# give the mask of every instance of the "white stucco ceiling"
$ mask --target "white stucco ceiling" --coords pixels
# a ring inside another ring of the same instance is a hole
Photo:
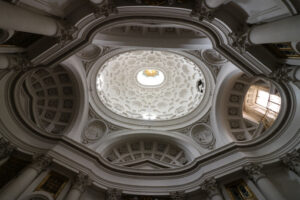
[[[199,67],[189,59],[174,53],[163,51],[137,50],[119,54],[106,61],[101,68],[98,73],[96,81],[98,95],[102,103],[113,112],[124,117],[133,119],[150,120],[167,120],[179,118],[188,114],[194,110],[201,102],[205,93],[205,79],[203,74]],[[154,80],[162,74],[165,78],[159,84],[149,85],[144,85],[139,82],[138,77],[143,76],[142,72],[147,69],[157,70],[158,75],[154,77],[143,77]],[[200,91],[197,85],[199,80],[202,80],[202,88]]]

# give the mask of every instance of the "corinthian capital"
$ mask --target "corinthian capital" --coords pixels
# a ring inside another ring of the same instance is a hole
[[[5,138],[0,138],[0,160],[5,158],[9,156],[13,150],[14,148],[14,146],[10,144],[11,143],[5,140],[3,139]]]
[[[109,188],[107,191],[107,200],[121,200],[122,192],[121,190],[113,188]]]
[[[289,82],[293,82],[300,90],[300,77],[299,73],[300,71],[300,67],[298,66],[285,65],[287,64],[284,65],[280,67],[276,70],[272,72],[268,77],[278,82],[280,81]]]
[[[299,176],[300,176],[300,153],[297,151],[295,150],[290,153],[288,153],[282,158],[281,159],[281,160],[290,170],[294,172]]]
[[[220,193],[217,182],[216,182],[215,178],[208,178],[210,179],[206,179],[200,186],[200,189],[207,192],[210,198],[216,195],[220,195]]]
[[[87,186],[91,184],[91,180],[89,179],[88,175],[84,174],[85,173],[80,172],[76,177],[74,182],[72,186],[72,189],[76,189],[80,191],[82,193],[84,192]]]
[[[170,195],[171,199],[174,200],[185,200],[186,198],[186,196],[184,191],[177,191],[175,192],[171,192]]]
[[[52,160],[53,159],[49,156],[47,155],[43,155],[41,156],[37,156],[34,160],[34,162],[29,166],[32,168],[38,171],[39,172],[43,171],[44,170],[51,164]]]
[[[251,179],[256,183],[260,178],[265,177],[265,173],[264,175],[261,170],[262,170],[263,166],[259,164],[251,163],[249,164],[244,166],[244,169],[249,177]]]
[[[193,16],[198,17],[200,21],[204,20],[205,19],[209,21],[213,20],[214,18],[214,9],[208,7],[205,1],[206,0],[198,0],[194,2],[196,4],[193,10],[192,11],[191,16]]]

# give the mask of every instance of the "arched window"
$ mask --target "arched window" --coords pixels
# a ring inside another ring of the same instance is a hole
[[[280,110],[281,104],[281,98],[279,93],[275,87],[268,82],[260,81],[251,86],[246,94],[243,106],[243,117],[257,124],[262,123],[266,129],[271,126],[277,117]]]

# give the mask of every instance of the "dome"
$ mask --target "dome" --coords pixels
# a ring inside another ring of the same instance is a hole
[[[126,120],[141,120],[151,122],[158,122],[176,120],[180,119],[194,112],[202,113],[201,117],[206,112],[207,104],[210,108],[208,99],[210,95],[210,91],[213,89],[214,81],[210,72],[203,62],[199,61],[197,63],[188,57],[175,52],[155,50],[131,50],[133,51],[122,52],[107,59],[101,64],[93,66],[99,69],[95,78],[94,86],[96,91],[97,107],[101,107],[115,115]]]

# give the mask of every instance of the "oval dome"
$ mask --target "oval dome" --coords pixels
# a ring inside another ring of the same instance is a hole
[[[96,86],[98,95],[102,103],[113,112],[127,118],[145,120],[169,120],[179,118],[188,114],[194,110],[201,102],[206,92],[206,82],[203,73],[197,65],[189,59],[175,53],[163,51],[137,50],[119,54],[107,60],[98,72],[96,80]]]

